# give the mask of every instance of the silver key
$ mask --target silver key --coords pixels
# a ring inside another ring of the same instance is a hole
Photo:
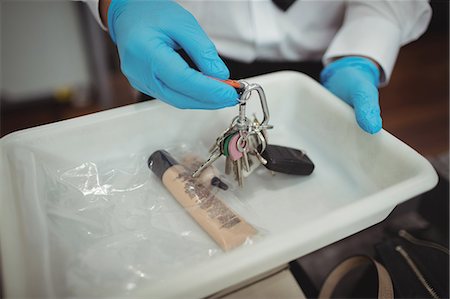
[[[235,161],[234,162],[235,167],[236,171],[236,179],[238,183],[239,187],[243,187],[243,182],[242,165],[242,158]]]
[[[263,125],[261,124],[256,116],[256,114],[253,114],[254,120],[253,118],[252,127],[252,131],[256,133],[258,132],[262,133],[264,139],[266,144],[267,144],[267,130],[269,129],[273,129],[273,126],[268,124]],[[263,149],[261,152],[264,151]]]
[[[233,166],[233,162],[231,158],[228,156],[226,157],[225,168],[225,174],[228,175],[230,174]]]
[[[213,163],[224,153],[223,144],[224,141],[229,135],[234,134],[236,129],[231,126],[225,130],[216,140],[216,141],[209,150],[210,154],[209,158],[196,170],[195,170],[191,176],[195,178],[199,176],[201,172]]]
[[[230,134],[234,133],[235,129],[232,125],[229,127],[217,137],[215,143],[213,144],[209,150],[210,153],[214,151],[216,147],[220,147],[227,136],[231,135]]]
[[[243,184],[243,172],[242,168],[243,158],[242,160],[243,155],[241,153],[237,156],[232,153],[236,151],[236,150],[240,153],[238,146],[238,144],[237,144],[241,138],[240,139],[239,133],[234,133],[230,140],[227,144],[228,148],[227,149],[228,154],[227,161],[226,163],[230,165],[233,168],[234,178],[238,183],[241,188]]]
[[[220,149],[220,145],[214,148],[209,157],[197,170],[193,172],[192,177],[196,178],[197,177],[199,176],[201,172],[213,163],[222,155],[222,151]]]
[[[237,142],[237,148],[243,155],[244,156],[240,159],[244,161],[243,162],[244,169],[248,172],[250,169],[248,154],[248,147],[247,132],[241,131],[239,132],[240,136]]]
[[[238,163],[237,165],[238,161],[237,160],[235,161],[231,160],[232,170],[233,170],[234,180],[238,182],[239,181],[238,176],[239,176],[238,173]]]
[[[258,138],[259,143],[258,145],[254,150],[255,155],[257,156],[260,162],[264,165],[268,164],[267,163],[267,159],[266,161],[261,155],[264,151],[266,149],[267,143],[265,135],[260,131],[256,131],[256,133],[255,133]],[[259,145],[261,145],[261,148],[259,148]]]
[[[261,156],[261,154],[256,150],[255,149],[254,153],[258,159],[261,164],[266,165],[268,162],[265,158]]]

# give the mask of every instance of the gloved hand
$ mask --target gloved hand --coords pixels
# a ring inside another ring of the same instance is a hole
[[[108,25],[111,38],[117,45],[121,63],[121,69],[133,87],[144,93],[160,99],[165,102],[178,108],[201,109],[217,109],[238,104],[238,95],[234,88],[206,76],[224,79],[229,78],[229,71],[218,55],[216,48],[191,14],[175,2],[169,1],[150,1],[112,0],[108,10]],[[202,73],[190,68],[187,64],[175,50],[183,48],[192,59]]]
[[[324,68],[320,75],[322,84],[330,91],[353,107],[355,112],[356,119],[360,127],[365,131],[372,134],[376,133],[382,129],[382,121],[380,113],[378,87],[379,83],[380,71],[374,62],[366,58],[360,57],[346,57],[337,60],[331,63]]]

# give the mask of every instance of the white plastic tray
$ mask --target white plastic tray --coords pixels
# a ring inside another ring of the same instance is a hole
[[[273,177],[256,173],[247,178],[244,189],[238,196],[260,220],[265,235],[254,243],[174,271],[160,280],[151,281],[126,295],[153,298],[178,298],[203,297],[290,261],[368,227],[383,220],[396,205],[432,188],[437,182],[437,175],[427,160],[395,137],[384,131],[372,136],[365,133],[357,126],[352,109],[305,75],[293,72],[280,72],[249,79],[262,85],[266,93],[271,115],[271,123],[276,127],[269,133],[271,143],[305,149],[317,168],[311,176],[302,178],[279,175]],[[158,101],[151,101],[17,132],[1,138],[1,176],[0,195],[1,253],[2,277],[7,296],[23,297],[55,295],[53,289],[64,284],[53,272],[54,266],[67,259],[62,252],[47,252],[44,244],[49,242],[49,228],[45,216],[45,206],[39,197],[45,190],[45,173],[40,169],[50,164],[68,168],[86,161],[118,163],[129,153],[146,151],[150,154],[165,144],[174,144],[180,139],[209,144],[228,124],[237,111],[237,107],[214,111],[178,110]],[[96,290],[95,294],[123,296],[125,294],[111,294],[109,289]],[[256,100],[251,100],[249,111],[261,111]]]

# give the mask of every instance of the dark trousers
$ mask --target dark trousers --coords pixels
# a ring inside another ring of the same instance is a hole
[[[283,62],[261,61],[257,61],[250,63],[246,63],[240,62],[232,59],[222,58],[230,71],[230,79],[240,79],[269,73],[279,71],[285,70],[289,70],[298,71],[304,73],[318,81],[320,81],[320,71],[322,70],[322,66],[321,62],[316,61],[306,62]]]

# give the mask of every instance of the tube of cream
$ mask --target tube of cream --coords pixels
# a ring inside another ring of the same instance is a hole
[[[231,209],[219,198],[210,192],[208,188],[203,185],[198,183],[195,178],[192,178],[191,174],[185,167],[181,165],[166,151],[162,150],[158,150],[151,155],[148,161],[149,168],[161,179],[163,184],[174,197],[221,248],[226,251],[234,248],[244,243],[250,237],[256,234],[256,229],[248,223],[240,216]]]

